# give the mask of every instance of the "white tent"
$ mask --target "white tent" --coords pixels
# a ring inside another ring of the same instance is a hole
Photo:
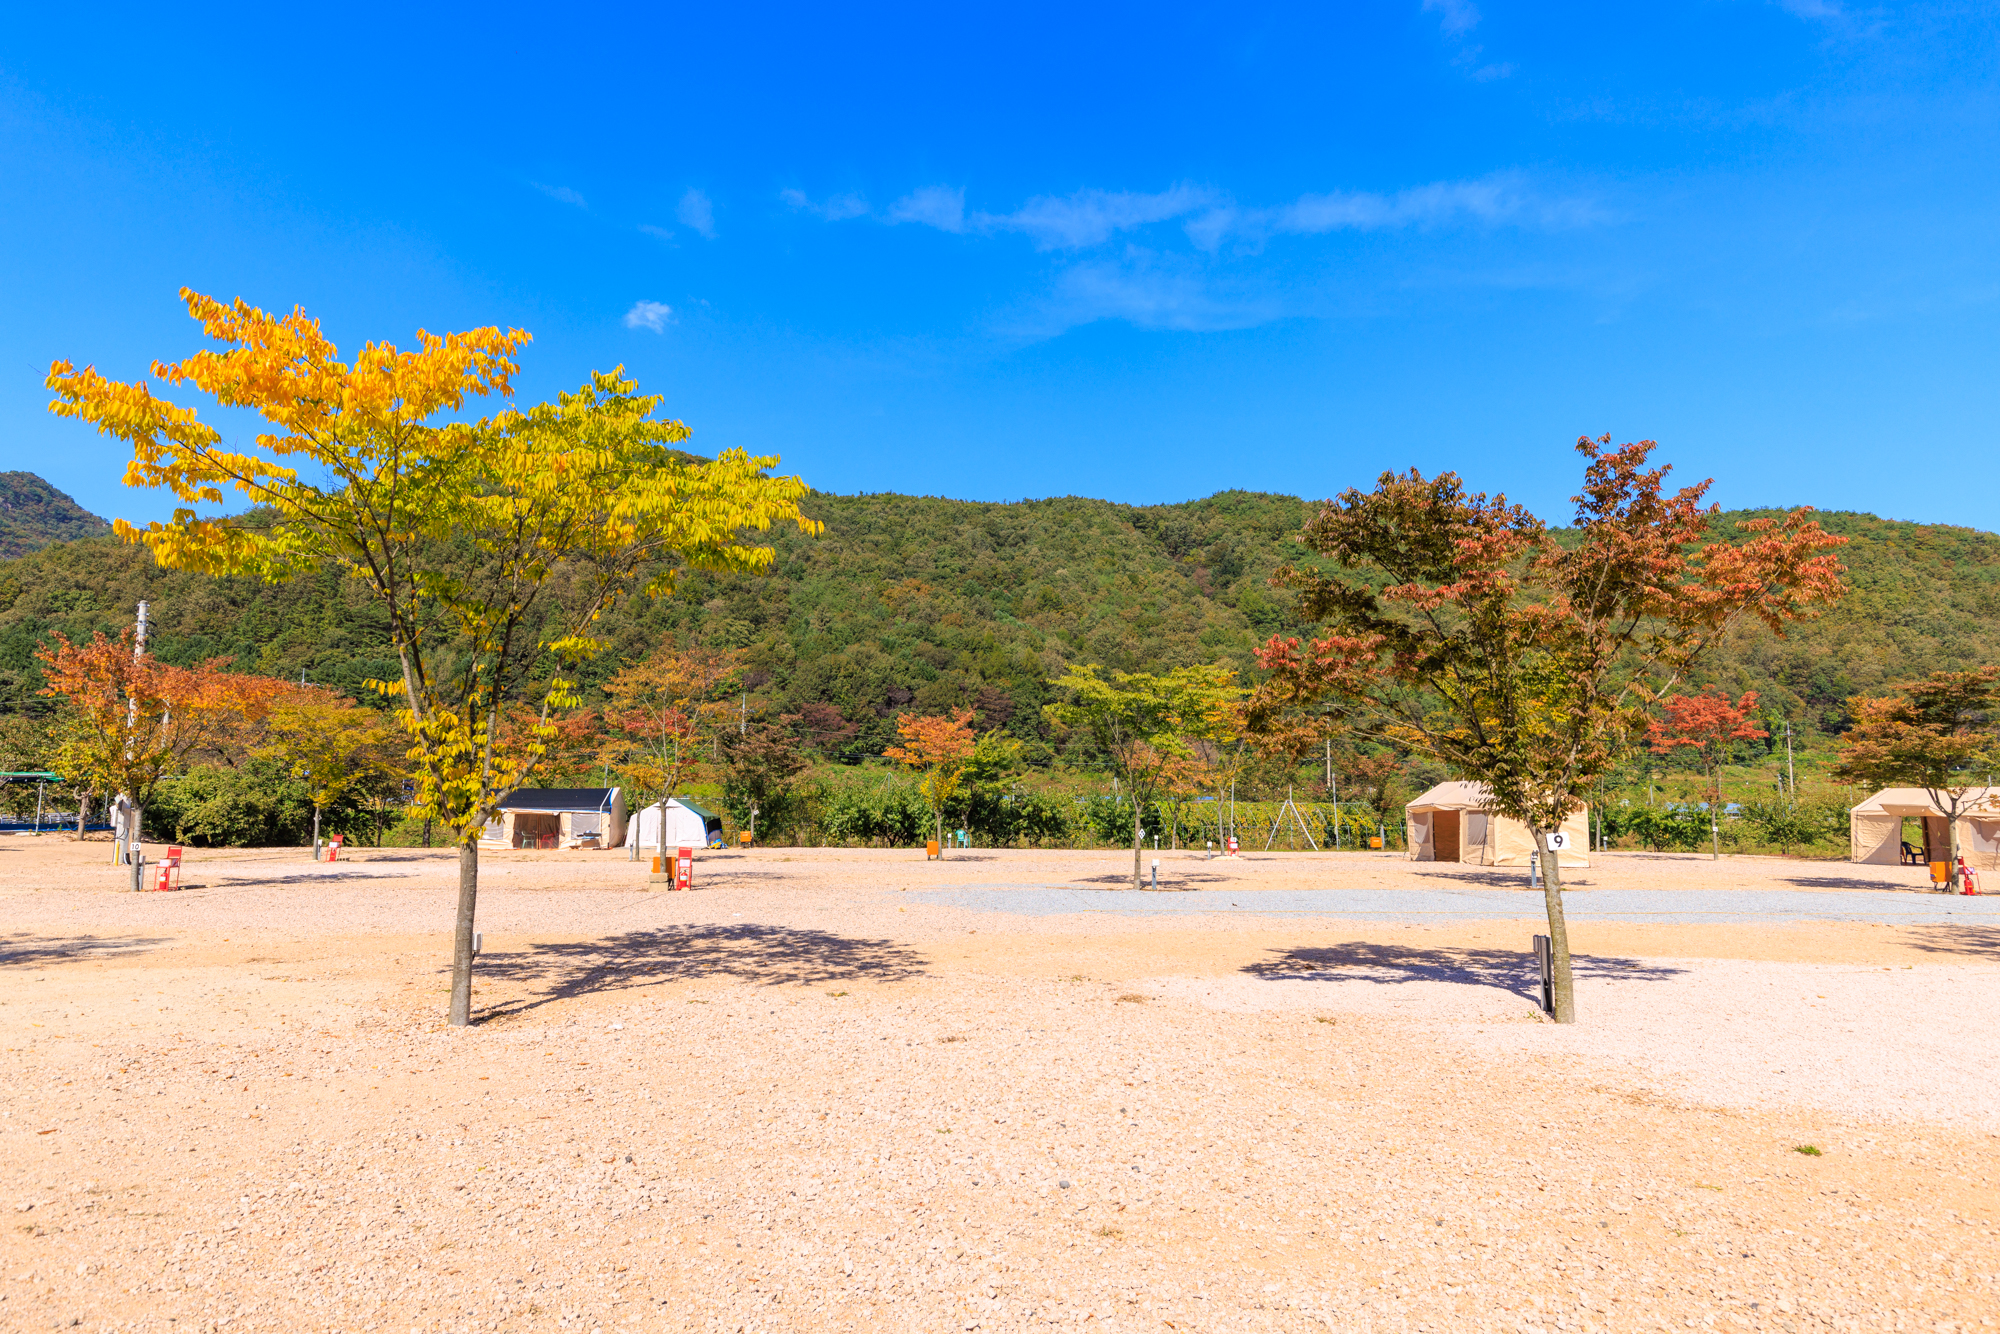
[[[1491,793],[1485,784],[1450,780],[1434,787],[1406,805],[1409,858],[1421,861],[1444,861],[1499,866],[1528,866],[1534,842],[1524,824],[1491,812]],[[1563,867],[1589,867],[1589,828],[1587,808],[1580,808],[1565,819],[1561,831],[1567,843],[1558,853],[1558,864]]]
[[[723,833],[721,818],[685,797],[676,797],[644,807],[633,813],[628,824],[627,841],[641,850],[684,847],[704,848]],[[661,841],[663,817],[665,825],[665,841]]]
[[[1851,861],[1858,863],[1896,865],[1902,860],[1902,844],[1909,843],[1918,862],[1943,861],[1948,857],[1950,843],[1945,812],[1920,788],[1893,788],[1881,790],[1850,810]],[[1961,856],[1975,869],[2000,870],[2000,790],[1981,787],[1968,792],[1957,823]],[[1913,840],[1903,838],[1905,818],[1918,820]]]

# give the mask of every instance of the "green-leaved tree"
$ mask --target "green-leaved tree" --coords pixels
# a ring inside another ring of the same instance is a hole
[[[1142,887],[1143,813],[1178,767],[1195,757],[1197,742],[1224,740],[1232,731],[1241,694],[1233,670],[1221,666],[1195,665],[1163,674],[1114,672],[1106,680],[1095,665],[1072,668],[1052,685],[1063,697],[1044,707],[1045,716],[1061,730],[1088,736],[1133,800],[1134,889]]]

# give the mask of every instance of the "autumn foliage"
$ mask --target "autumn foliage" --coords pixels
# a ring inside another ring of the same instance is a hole
[[[1856,697],[1848,702],[1855,723],[1840,739],[1842,758],[1836,774],[1844,780],[1876,788],[1899,786],[1921,788],[1946,819],[1949,840],[1947,888],[1955,892],[1959,886],[1959,821],[1966,813],[1992,805],[1989,777],[2000,765],[2000,717],[2000,669],[1986,667],[1963,671],[1940,671],[1920,680],[1901,684],[1891,697]]]
[[[169,490],[181,503],[170,523],[117,527],[171,568],[281,580],[325,566],[349,575],[370,592],[388,623],[401,679],[369,684],[400,702],[420,813],[442,821],[462,850],[451,1011],[453,1023],[468,1023],[478,837],[501,797],[535,769],[553,736],[550,713],[579,705],[578,668],[606,647],[596,632],[603,614],[629,596],[666,594],[687,568],[753,573],[769,568],[773,552],[747,535],[782,522],[818,531],[799,511],[803,481],[769,475],[778,460],[729,449],[706,461],[673,450],[690,432],[615,370],[533,407],[468,421],[458,416],[472,398],[509,396],[525,331],[487,328],[440,336],[419,330],[414,349],[368,342],[348,361],[302,309],[280,316],[182,289],[188,311],[222,348],[152,365],[156,377],[261,416],[269,427],[249,448],[232,448],[191,409],[162,399],[145,380],[125,384],[59,359],[46,377],[56,414],[88,422],[132,448],[128,484]],[[224,502],[227,490],[261,508],[257,520],[202,518],[194,506]],[[515,704],[528,701],[536,721],[508,734]]]
[[[1385,742],[1440,760],[1459,776],[1488,785],[1496,811],[1526,823],[1539,843],[1573,811],[1614,761],[1643,734],[1651,708],[1738,624],[1758,620],[1777,633],[1841,595],[1841,568],[1829,551],[1845,540],[1823,532],[1805,510],[1741,522],[1735,534],[1718,534],[1707,481],[1668,492],[1666,467],[1649,467],[1651,440],[1611,448],[1609,435],[1576,443],[1587,464],[1571,528],[1560,535],[1505,497],[1469,492],[1456,475],[1383,474],[1372,493],[1349,490],[1309,519],[1301,538],[1319,562],[1285,567],[1274,581],[1298,591],[1297,617],[1325,626],[1318,638],[1273,637],[1259,653],[1271,676],[1252,700],[1250,723],[1268,746],[1301,750],[1334,735]],[[1548,877],[1548,909],[1557,958],[1557,1018],[1572,1017],[1558,872]]]
[[[975,711],[965,708],[944,716],[903,714],[897,721],[901,744],[884,750],[884,755],[922,772],[921,789],[932,807],[937,839],[942,850],[944,809],[956,796],[965,770],[973,755],[978,738],[971,725]]]
[[[181,769],[195,756],[241,745],[245,727],[261,718],[285,685],[268,678],[227,672],[228,659],[215,659],[187,668],[134,652],[133,632],[128,630],[117,640],[98,632],[89,644],[74,645],[58,633],[54,644],[37,651],[47,683],[40,693],[63,701],[57,724],[56,766],[73,786],[105,795],[124,793],[140,808],[148,804],[161,779]]]
[[[1663,716],[1648,725],[1648,744],[1655,754],[1666,755],[1680,749],[1692,749],[1704,780],[1704,792],[1708,807],[1715,855],[1719,857],[1719,819],[1722,806],[1720,770],[1733,741],[1765,738],[1770,734],[1756,723],[1753,713],[1758,697],[1756,692],[1746,692],[1733,705],[1726,694],[1673,695],[1662,702]]]

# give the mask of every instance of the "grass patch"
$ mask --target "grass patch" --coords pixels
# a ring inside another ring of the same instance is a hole
[[[1809,1144],[1793,1146],[1793,1152],[1807,1156],[1822,1156],[1823,1152],[1819,1147]]]
[[[1126,993],[1117,997],[1117,1002],[1124,1003],[1145,1003],[1149,998],[1143,994],[1135,993]]]

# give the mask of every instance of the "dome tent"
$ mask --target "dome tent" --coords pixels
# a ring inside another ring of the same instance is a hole
[[[1449,781],[1439,784],[1406,805],[1409,859],[1420,861],[1446,861],[1495,866],[1527,866],[1534,848],[1526,825],[1491,811],[1491,792],[1484,783]],[[1589,829],[1587,808],[1580,808],[1566,818],[1561,828],[1568,844],[1557,854],[1560,867],[1589,867]]]
[[[627,842],[636,848],[662,850],[682,846],[704,848],[716,844],[722,837],[722,822],[719,816],[684,796],[664,799],[633,812],[626,833]],[[663,821],[666,829],[662,838]]]

